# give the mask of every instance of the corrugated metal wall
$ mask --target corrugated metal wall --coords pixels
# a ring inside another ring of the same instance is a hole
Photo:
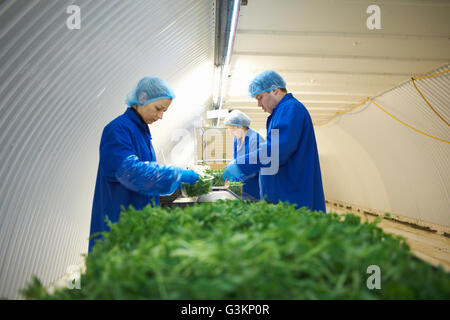
[[[92,200],[98,163],[98,146],[103,126],[125,111],[124,99],[131,87],[143,76],[150,75],[162,77],[172,85],[177,96],[161,123],[151,127],[155,148],[161,152],[169,150],[174,143],[168,133],[187,126],[188,122],[202,112],[209,102],[212,82],[214,43],[214,1],[206,0],[125,1],[119,0],[49,1],[9,0],[0,3],[0,258],[0,297],[19,298],[18,291],[35,274],[46,284],[66,272],[67,267],[82,262],[81,254],[87,251]],[[69,30],[65,22],[70,16],[65,9],[73,3],[81,8],[81,29]],[[190,100],[188,92],[197,89],[196,101]],[[186,153],[186,158],[193,158],[194,147]]]
[[[316,127],[316,131],[326,198],[330,200],[338,200],[423,221],[435,223],[446,226],[450,226],[449,206],[450,202],[450,144],[419,133],[390,117],[371,102],[366,102],[354,111],[337,117],[328,124]],[[429,107],[409,81],[373,99],[378,105],[405,123],[427,134],[450,142],[450,129]],[[445,119],[450,119],[450,72],[435,77],[416,80],[416,85],[435,110]],[[434,74],[449,69],[449,65],[429,73]]]

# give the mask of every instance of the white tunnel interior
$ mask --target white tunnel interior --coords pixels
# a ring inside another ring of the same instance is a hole
[[[103,127],[126,110],[125,96],[140,78],[150,75],[163,78],[174,88],[176,98],[162,120],[150,127],[158,161],[183,166],[192,164],[196,158],[193,138],[174,150],[183,133],[204,124],[206,111],[212,109],[215,80],[216,13],[217,1],[209,0],[120,0],[52,1],[4,0],[0,5],[0,297],[19,298],[19,292],[35,273],[44,283],[50,283],[66,272],[68,266],[81,264],[87,251],[92,202],[98,163],[98,148]],[[222,84],[223,109],[239,109],[250,115],[255,130],[265,130],[266,115],[246,93],[248,82],[256,74],[267,69],[275,70],[285,77],[289,91],[308,108],[314,123],[326,199],[450,228],[450,132],[448,124],[450,117],[450,44],[448,40],[450,28],[450,3],[446,1],[380,1],[382,30],[369,30],[366,24],[369,1],[294,1],[249,0],[247,4],[241,4],[231,60]],[[67,10],[72,4],[80,7],[80,29],[69,28],[71,14]],[[415,83],[428,102],[418,93],[410,79],[417,76]]]

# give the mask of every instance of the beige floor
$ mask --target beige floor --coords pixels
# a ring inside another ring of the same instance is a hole
[[[413,253],[419,258],[426,261],[435,266],[441,264],[446,271],[450,272],[450,238],[434,233],[415,228],[393,221],[384,219],[377,225],[386,232],[404,237],[407,241]],[[327,212],[335,212],[339,214],[344,213],[351,212],[361,217],[362,221],[372,221],[376,219],[376,217],[348,210],[344,210],[333,206],[327,206]]]

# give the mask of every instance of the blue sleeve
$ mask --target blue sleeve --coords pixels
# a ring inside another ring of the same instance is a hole
[[[248,145],[248,158],[250,163],[255,162],[257,162],[258,156],[257,158],[257,154],[254,153],[259,149],[259,146],[260,142],[263,142],[263,140],[261,136],[257,133],[255,133],[249,138]]]
[[[116,174],[116,179],[127,188],[136,192],[151,196],[166,195],[170,195],[179,187],[181,176],[180,169],[174,167],[162,165],[156,162],[140,161],[136,155],[129,155],[123,162]]]
[[[274,119],[274,124],[272,129],[279,129],[279,140],[278,144],[279,156],[279,165],[283,167],[298,148],[303,127],[304,114],[300,108],[292,104],[289,104],[283,108],[282,112],[278,112],[276,119]],[[272,143],[270,136],[268,140],[271,145],[274,144],[273,147],[276,147],[275,143]]]
[[[103,175],[109,179],[118,181],[128,189],[143,194],[151,196],[165,195],[173,193],[180,185],[181,173],[181,169],[171,166],[166,166],[155,162],[143,161],[136,156],[136,151],[132,141],[131,132],[123,127],[118,125],[105,127],[101,140],[100,151],[100,164]]]
[[[256,151],[258,151],[260,142],[264,142],[264,140],[258,133],[254,132],[249,137],[245,137],[249,139],[245,141],[248,146],[248,151],[246,151],[247,157],[245,162],[250,164],[248,165],[257,164],[258,162],[258,157],[259,157]],[[252,178],[258,174],[259,173],[259,169],[258,168],[256,172],[249,173],[245,178],[247,179]]]

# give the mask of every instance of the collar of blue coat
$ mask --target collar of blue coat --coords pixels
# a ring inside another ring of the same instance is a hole
[[[274,109],[272,113],[273,114],[279,105],[280,105],[288,100],[291,100],[289,99],[293,98],[292,93],[286,93],[288,94],[284,94],[286,95],[282,98]]]
[[[287,93],[279,102],[275,108],[274,108],[272,112],[269,116],[267,121],[269,121],[274,115],[277,109],[279,109],[278,106],[279,106],[283,103],[293,98],[292,93]]]
[[[245,142],[245,137],[249,137],[249,139],[256,134],[256,131],[255,131],[250,128],[248,128],[244,137],[243,141]],[[237,144],[239,147],[245,144],[243,143],[241,143],[241,139],[233,138],[235,139]]]
[[[149,134],[151,140],[151,134],[148,125],[143,121],[142,117],[139,117],[136,111],[130,107],[126,109],[125,116],[126,116],[133,122],[144,132]]]

